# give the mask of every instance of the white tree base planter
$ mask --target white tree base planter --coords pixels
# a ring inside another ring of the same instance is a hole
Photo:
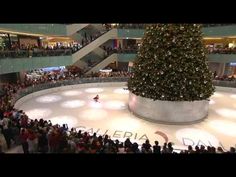
[[[198,122],[202,120],[207,117],[208,113],[209,103],[210,102],[206,100],[189,102],[190,101],[162,101],[158,100],[154,101],[154,100],[138,96],[130,92],[129,95],[129,108],[131,112],[139,117],[152,121],[168,124],[190,124]]]

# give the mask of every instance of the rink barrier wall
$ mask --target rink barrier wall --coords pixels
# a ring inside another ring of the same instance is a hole
[[[77,88],[98,87],[126,86],[126,84],[129,78],[127,77],[116,77],[100,78],[94,77],[96,78],[82,78],[71,80],[58,81],[53,83],[53,82],[41,84],[35,86],[31,86],[24,89],[18,91],[11,101],[15,108],[19,107],[22,103],[33,98],[38,96],[47,94],[64,90],[68,90]],[[228,84],[228,82],[233,82],[231,81],[217,81],[217,85],[223,85],[224,87],[221,86],[216,86],[216,91],[228,92],[232,93],[236,93],[236,88],[230,87],[225,87],[226,86],[234,86],[234,84]]]
[[[23,103],[35,97],[48,94],[53,93],[60,91],[69,90],[78,88],[85,88],[94,87],[92,88],[99,87],[117,87],[122,86],[126,87],[126,85],[128,78],[83,78],[85,79],[74,80],[62,81],[54,83],[50,83],[35,85],[37,86],[28,87],[17,92],[16,96],[12,99],[12,104],[15,108],[19,108]]]

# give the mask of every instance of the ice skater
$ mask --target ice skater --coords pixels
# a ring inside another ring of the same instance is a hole
[[[98,101],[99,99],[99,95],[95,95],[97,96],[93,98],[95,102],[100,102]]]

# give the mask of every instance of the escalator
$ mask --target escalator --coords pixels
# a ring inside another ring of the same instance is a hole
[[[117,62],[118,58],[118,57],[117,53],[114,53],[104,59],[99,61],[92,66],[91,65],[89,70],[88,68],[88,71],[84,74],[88,75],[86,74],[91,74],[93,71],[93,73],[95,72],[99,72],[99,70],[104,68],[110,64],[110,63]]]
[[[70,36],[76,33],[78,32],[76,31],[79,31],[88,26],[90,24],[71,24],[66,26],[67,35]]]
[[[111,39],[115,39],[117,36],[117,29],[112,29],[108,31],[107,31],[99,36],[99,37],[94,40],[86,45],[82,48],[76,52],[72,55],[73,63],[74,63],[79,60],[86,55],[91,52],[98,48],[100,46],[107,41]]]

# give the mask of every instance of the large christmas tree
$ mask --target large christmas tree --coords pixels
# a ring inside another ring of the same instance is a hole
[[[156,100],[177,101],[188,101],[203,100],[208,98],[214,93],[214,87],[212,83],[212,74],[209,70],[206,61],[206,51],[203,41],[201,29],[201,25],[197,24],[154,24],[147,27],[146,32],[143,37],[141,45],[138,52],[137,58],[134,62],[133,71],[133,75],[128,82],[128,87],[130,91],[136,95]]]

